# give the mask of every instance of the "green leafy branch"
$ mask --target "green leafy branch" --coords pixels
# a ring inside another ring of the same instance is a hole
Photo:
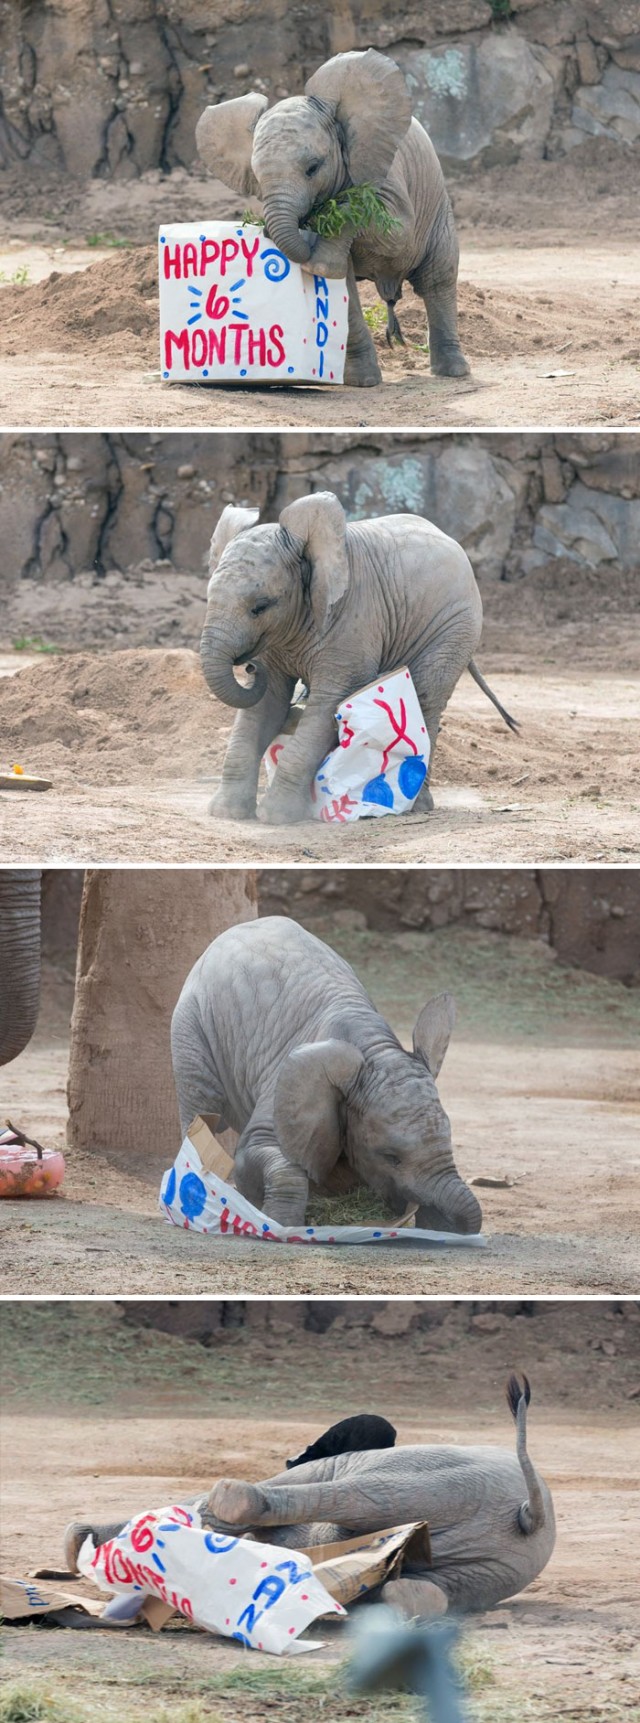
[[[357,235],[369,231],[384,237],[402,224],[391,215],[378,191],[370,184],[346,188],[335,198],[328,199],[314,210],[307,220],[308,227],[322,238],[338,238],[347,225],[351,225]],[[243,225],[265,226],[264,217],[246,209],[242,217]]]

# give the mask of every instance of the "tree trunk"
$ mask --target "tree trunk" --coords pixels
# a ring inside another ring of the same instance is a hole
[[[171,1014],[189,970],[211,941],[229,926],[254,918],[257,913],[255,875],[247,870],[187,869],[88,870],[85,879],[80,920],[75,1001],[72,1020],[68,1089],[69,1113],[68,1140],[70,1149],[93,1153],[155,1185],[173,1159],[181,1140],[170,1053]]]

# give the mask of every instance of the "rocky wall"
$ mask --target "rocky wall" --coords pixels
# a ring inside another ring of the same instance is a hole
[[[334,488],[352,519],[405,510],[422,513],[464,544],[482,587],[495,580],[515,581],[549,565],[557,568],[558,593],[574,571],[587,573],[606,599],[611,582],[623,571],[633,592],[633,575],[640,567],[640,440],[632,434],[415,434],[367,433],[287,435],[40,433],[0,435],[0,532],[4,552],[0,574],[0,642],[35,636],[69,646],[96,644],[197,644],[202,621],[207,551],[213,529],[225,502],[256,504],[265,519],[275,519],[284,504],[309,491]]]
[[[294,0],[229,0],[223,5],[206,0],[2,0],[0,7],[0,54],[5,66],[0,124],[0,163],[7,168],[23,162],[38,170],[60,170],[73,179],[131,180],[150,174],[190,171],[195,161],[195,123],[204,106],[258,87],[272,99],[300,91],[311,70],[336,51],[373,46],[396,56],[408,79],[415,112],[428,127],[446,168],[466,172],[523,159],[566,154],[593,136],[613,140],[623,154],[640,141],[640,0],[432,0],[427,4],[406,0],[391,9],[379,0],[330,0],[326,6]]]

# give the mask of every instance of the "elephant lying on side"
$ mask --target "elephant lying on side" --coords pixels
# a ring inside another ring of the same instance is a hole
[[[513,1375],[506,1388],[517,1431],[516,1455],[502,1447],[430,1445],[346,1453],[315,1461],[257,1484],[223,1478],[196,1504],[206,1524],[220,1530],[263,1534],[268,1527],[268,1541],[299,1549],[421,1520],[428,1523],[431,1551],[415,1568],[383,1586],[383,1599],[410,1616],[438,1616],[448,1611],[484,1611],[522,1590],[538,1576],[551,1557],[556,1539],[552,1495],[527,1456],[526,1427],[530,1390],[525,1376],[523,1391]],[[83,1540],[90,1532],[98,1545],[117,1535],[123,1524],[96,1526],[74,1522],[65,1535],[65,1555],[73,1570]]]
[[[373,281],[388,310],[387,339],[402,338],[395,310],[405,279],[424,300],[428,316],[431,369],[438,375],[461,376],[469,372],[458,340],[456,295],[459,252],[451,207],[438,159],[427,132],[411,114],[410,96],[403,75],[393,60],[371,49],[339,54],[318,69],[307,83],[304,95],[279,101],[267,113],[268,98],[256,91],[207,108],[196,125],[196,142],[201,159],[213,174],[238,192],[262,198],[268,236],[285,255],[319,277],[347,277],[350,317],[344,382],[356,386],[374,386],[382,381],[372,338],[358,298],[357,279]],[[373,226],[359,232],[349,223],[337,237],[320,237],[306,224],[315,210],[350,186],[374,186],[392,222],[384,235]]]
[[[287,1225],[303,1225],[310,1179],[325,1188],[340,1158],[399,1212],[409,1201],[417,1201],[419,1227],[477,1234],[482,1214],[475,1196],[459,1177],[453,1161],[450,1124],[437,1096],[436,1081],[454,1024],[455,1006],[447,993],[424,1005],[414,1029],[414,1052],[407,1052],[372,1003],[350,966],[334,951],[287,917],[268,917],[228,929],[211,944],[187,977],[172,1020],[172,1057],[181,1124],[185,1133],[197,1114],[219,1114],[221,1127],[230,1126],[241,1134],[235,1152],[235,1182],[240,1192],[271,1218]]]
[[[287,720],[296,681],[300,678],[310,691],[307,706],[297,730],[285,742],[272,784],[262,799],[258,816],[267,823],[286,823],[311,817],[311,784],[323,759],[335,744],[335,715],[341,701],[376,678],[406,664],[413,678],[433,753],[443,711],[464,669],[468,669],[511,727],[517,728],[480,676],[472,657],[481,635],[482,603],[471,565],[462,547],[421,516],[394,515],[348,525],[337,496],[323,491],[288,504],[277,523],[257,526],[258,510],[226,506],[212,538],[206,618],[201,641],[201,660],[208,687],[225,704],[240,708],[225,757],[221,787],[209,808],[222,817],[241,819],[254,817],[261,757]],[[234,676],[234,667],[252,662],[253,686],[241,686]],[[426,778],[416,806],[427,812],[433,805]]]

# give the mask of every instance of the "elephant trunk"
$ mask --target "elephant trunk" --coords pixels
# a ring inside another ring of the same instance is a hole
[[[482,1210],[477,1199],[453,1167],[429,1179],[419,1193],[421,1201],[416,1220],[417,1225],[426,1229],[451,1231],[462,1234],[475,1234],[480,1232],[482,1223]]]
[[[41,875],[37,870],[14,869],[0,872],[0,972],[2,979],[0,986],[0,1065],[4,1065],[18,1056],[28,1044],[34,1031],[38,1014],[40,981],[40,909]]]
[[[312,254],[313,244],[301,232],[299,226],[299,218],[290,201],[280,197],[274,196],[264,198],[264,211],[266,228],[270,238],[280,251],[293,262],[304,264],[308,262]]]
[[[263,664],[258,662],[253,666],[254,672],[253,683],[247,687],[240,685],[234,674],[234,663],[243,662],[242,647],[235,651],[213,625],[205,625],[201,638],[200,655],[204,675],[211,692],[224,704],[238,708],[249,708],[255,705],[263,698],[268,686],[267,672]]]

